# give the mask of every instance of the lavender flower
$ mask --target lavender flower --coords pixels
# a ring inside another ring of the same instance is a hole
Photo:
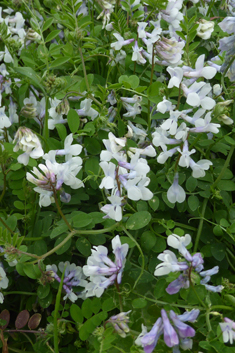
[[[139,336],[135,342],[137,345],[141,345],[143,348],[145,353],[152,353],[157,344],[159,338],[163,333],[165,342],[168,347],[173,347],[173,352],[179,352],[179,346],[183,349],[192,349],[192,342],[191,337],[194,337],[195,331],[192,327],[184,323],[186,321],[194,322],[197,318],[199,314],[199,310],[194,309],[190,312],[186,312],[181,315],[177,315],[174,311],[170,310],[169,317],[166,311],[162,309],[160,318],[158,318],[151,330],[148,333],[146,327],[142,325],[142,332]]]
[[[86,276],[89,277],[90,282],[86,287],[85,291],[87,297],[96,295],[98,298],[102,295],[105,288],[112,284],[116,281],[119,285],[121,283],[121,279],[125,264],[125,260],[129,247],[127,243],[122,245],[118,234],[112,241],[113,252],[115,256],[115,260],[113,262],[107,255],[109,250],[105,247],[100,245],[91,250],[92,254],[89,258],[88,256],[87,265],[83,266],[83,271]]]

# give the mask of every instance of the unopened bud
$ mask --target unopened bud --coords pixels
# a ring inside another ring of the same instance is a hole
[[[59,114],[63,114],[67,115],[70,109],[70,107],[69,103],[67,99],[64,99],[56,108],[56,112]]]
[[[37,115],[37,111],[33,103],[28,103],[30,104],[27,104],[21,109],[20,114],[26,118],[35,118]]]
[[[28,40],[36,41],[41,39],[41,36],[31,28],[29,28],[27,32],[26,37]]]

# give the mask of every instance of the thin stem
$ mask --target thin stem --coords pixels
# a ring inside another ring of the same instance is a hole
[[[135,288],[143,274],[144,270],[145,262],[144,255],[140,246],[136,240],[124,226],[122,224],[122,228],[123,230],[126,234],[136,245],[140,253],[141,258],[142,262],[141,266],[141,270],[140,274],[134,284],[133,289],[135,289]]]
[[[54,351],[55,353],[59,353],[59,349],[58,334],[58,325],[57,327],[58,322],[57,317],[58,319],[58,313],[60,304],[61,294],[62,291],[64,278],[65,275],[66,265],[62,274],[61,281],[59,285],[59,288],[57,293],[55,306],[54,315]]]
[[[202,212],[200,218],[200,220],[197,233],[193,251],[196,252],[197,250],[200,238],[203,226],[204,217],[206,209],[207,203],[208,203],[208,199],[204,199],[202,206]]]
[[[196,309],[194,308],[201,310],[205,310],[205,308],[204,307],[196,306],[198,307],[188,305],[184,305],[171,303],[157,300],[156,299],[152,299],[146,296],[142,295],[137,292],[132,292],[134,293],[141,297],[142,297],[147,300],[156,303],[154,304],[165,305],[169,305],[170,303],[170,306],[179,308],[190,309]]]
[[[37,293],[30,292],[18,291],[11,291],[9,292],[3,292],[3,294],[4,296],[9,295],[15,294],[20,295],[26,295],[33,296],[37,296]]]
[[[115,282],[115,286],[116,286],[119,298],[120,313],[121,312],[123,312],[122,297],[121,296],[119,284],[118,283],[116,278]]]
[[[221,179],[223,176],[230,162],[230,160],[233,154],[235,147],[235,146],[232,146],[230,149],[230,151],[227,157],[223,167],[219,175],[215,181],[211,186],[211,189],[214,189],[215,187]]]
[[[210,321],[210,310],[207,310],[206,313],[206,322],[208,329],[209,332],[213,330],[212,329]]]
[[[4,165],[1,164],[1,167],[3,175],[3,188],[0,198],[0,204],[5,194],[6,190],[6,184],[7,182],[6,178],[7,174],[5,173],[5,169]]]
[[[45,142],[44,146],[44,150],[46,146],[47,148],[47,143],[49,136],[48,120],[49,116],[48,112],[49,106],[49,98],[47,95],[45,98],[45,113],[43,129],[43,138]]]
[[[13,235],[14,235],[14,233],[11,229],[0,216],[0,221],[4,226],[4,227],[8,229],[9,232]]]
[[[234,310],[234,308],[230,306],[222,305],[215,305],[210,307],[210,311],[212,311],[216,309],[217,309],[232,310],[230,311]]]
[[[70,233],[69,233],[67,237],[60,243],[55,247],[46,253],[38,257],[40,259],[38,260],[44,259],[52,254],[62,247],[70,238],[72,238],[75,233],[74,231]]]
[[[53,188],[54,197],[57,208],[59,213],[66,224],[71,232],[73,231],[73,229],[67,220],[65,216],[62,211],[58,201],[57,194],[56,190]]]
[[[90,90],[89,84],[86,71],[84,59],[82,51],[82,50],[79,46],[79,51],[81,58],[83,70],[85,81],[88,93]]]

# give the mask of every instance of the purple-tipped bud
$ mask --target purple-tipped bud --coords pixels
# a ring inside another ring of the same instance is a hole
[[[216,266],[212,268],[212,269],[200,272],[200,275],[204,277],[207,276],[211,276],[218,273],[219,269],[219,266]]]

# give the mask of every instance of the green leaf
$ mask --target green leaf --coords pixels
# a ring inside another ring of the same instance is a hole
[[[141,246],[147,251],[151,250],[155,245],[157,240],[157,239],[154,233],[150,231],[146,231],[141,235],[140,242]]]
[[[48,295],[49,296],[45,296],[47,297],[41,299],[40,297],[39,300],[38,300],[41,307],[45,309],[49,307],[51,305],[53,298],[53,294],[51,290]]]
[[[128,229],[135,230],[140,229],[144,227],[149,223],[151,219],[151,215],[149,212],[145,211],[140,211],[130,216],[130,217],[127,221],[126,226]]]
[[[235,183],[229,180],[222,180],[220,181],[219,181],[217,185],[220,190],[229,191],[234,191],[235,189]]]
[[[190,192],[194,191],[197,186],[197,179],[195,179],[195,178],[191,176],[187,179],[186,184],[186,189]]]
[[[83,322],[83,318],[84,320],[81,308],[77,305],[76,304],[72,304],[70,307],[70,314],[73,320],[77,323],[82,324]]]
[[[229,144],[234,146],[235,145],[235,141],[232,137],[228,136],[225,136],[224,138],[227,143],[229,143]]]
[[[54,18],[50,17],[52,18],[48,18],[44,23],[42,28],[42,32],[43,32],[49,28],[54,21]]]
[[[158,209],[159,205],[160,202],[158,197],[157,196],[153,196],[153,198],[147,202],[150,204],[148,205],[154,210],[152,211],[156,211]]]
[[[76,242],[76,247],[81,254],[85,256],[90,256],[91,254],[91,245],[89,241],[85,238],[78,238]]]
[[[147,94],[148,98],[151,102],[158,103],[161,101],[162,101],[162,93],[161,95],[160,90],[164,88],[163,84],[160,82],[154,82],[154,83],[150,85],[147,91]]]
[[[72,242],[71,237],[67,242],[60,247],[56,252],[57,255],[60,255],[67,251],[70,248],[71,244],[71,240]],[[63,234],[65,235],[61,235],[56,241],[54,245],[54,247],[55,247],[61,243],[67,236],[67,234]]]
[[[38,267],[37,265],[36,265],[25,263],[23,267],[23,270],[26,275],[30,278],[33,279],[37,279],[41,277],[41,272]]]
[[[41,89],[44,94],[46,95],[46,93],[42,84],[41,83],[41,79],[34,70],[30,67],[16,67],[12,68],[18,73],[29,78],[32,84],[37,87]]]
[[[64,141],[67,136],[67,134],[66,127],[62,124],[56,124],[55,126],[61,141]]]
[[[106,312],[108,312],[114,309],[115,307],[116,309],[116,306],[114,302],[113,298],[109,298],[105,300],[102,305],[102,310]]]
[[[58,226],[52,230],[51,235],[50,233],[50,238],[52,239],[63,233],[65,233],[68,229],[67,225],[66,224],[62,224],[64,225]]]
[[[100,311],[101,307],[101,299],[99,298],[93,298],[92,302],[91,303],[91,308],[94,314],[96,314]]]
[[[147,305],[147,301],[143,298],[137,298],[133,300],[132,303],[133,308],[139,309],[143,308]]]
[[[80,123],[80,119],[78,114],[74,109],[70,109],[68,113],[67,117],[69,128],[72,133],[76,133],[79,127]]]
[[[120,238],[121,244],[125,244],[125,243],[129,245],[129,248],[134,248],[132,247],[136,246],[136,244],[133,240],[126,236],[121,236]]]
[[[45,43],[52,41],[55,37],[56,38],[61,31],[62,30],[55,30],[51,31],[48,35],[45,40]]]
[[[90,215],[83,212],[78,211],[72,213],[72,217],[69,219],[72,224],[74,228],[82,228],[88,225],[92,222],[92,217]]]
[[[157,236],[157,240],[155,245],[151,250],[157,253],[159,253],[163,252],[166,248],[166,240],[162,238],[158,237]]]
[[[88,298],[83,302],[82,307],[82,313],[85,318],[88,319],[92,316],[91,301],[92,300]]]
[[[56,59],[50,63],[50,65],[49,69],[51,69],[62,65],[69,61],[72,58],[69,56],[66,56]]]
[[[98,139],[89,137],[86,137],[84,140],[84,145],[88,152],[89,153],[93,155],[97,155],[100,154],[101,150],[101,145]]]
[[[45,286],[43,285],[39,285],[37,290],[37,294],[40,299],[42,299],[48,296],[48,295],[50,291],[50,285],[48,282]]]
[[[199,206],[199,200],[197,196],[191,195],[190,195],[188,199],[188,204],[190,209],[193,211],[197,210]]]
[[[226,254],[226,245],[222,243],[212,243],[211,246],[211,252],[214,258],[218,261],[222,261],[224,258]]]

